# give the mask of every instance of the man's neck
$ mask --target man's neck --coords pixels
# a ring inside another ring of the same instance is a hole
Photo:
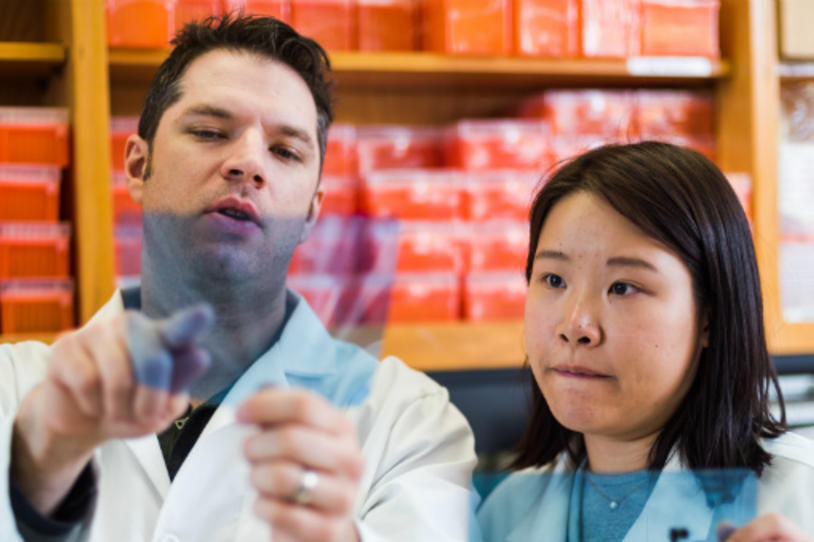
[[[220,282],[209,284],[200,277],[178,280],[163,276],[159,278],[145,269],[142,274],[141,295],[141,309],[146,315],[155,318],[165,318],[178,310],[196,303],[205,302],[211,305],[216,315],[215,324],[202,343],[213,359],[211,368],[191,389],[192,397],[204,400],[233,382],[261,355],[271,347],[285,322],[286,314],[286,291],[283,282],[276,286],[267,282],[262,286],[247,283],[233,284]]]

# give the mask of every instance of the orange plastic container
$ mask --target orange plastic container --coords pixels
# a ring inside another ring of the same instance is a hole
[[[718,22],[720,5],[719,0],[641,0],[641,55],[704,56],[717,59],[720,55]]]
[[[433,220],[446,221],[459,218],[461,214],[461,203],[464,186],[464,178],[460,172],[435,170],[391,170],[371,173],[364,178],[361,189],[360,206],[363,213],[376,218],[395,218],[411,220]]]
[[[166,47],[174,29],[174,14],[175,0],[105,0],[108,45],[116,47],[151,48]]]
[[[360,268],[363,272],[381,274],[393,274],[397,272],[455,272],[462,271],[464,267],[463,255],[459,243],[460,229],[457,224],[446,222],[409,221],[391,221],[371,220],[364,231],[360,261]]]
[[[544,171],[499,171],[470,174],[467,179],[466,188],[463,195],[463,215],[465,219],[480,222],[497,219],[523,221],[529,219],[529,212],[535,191],[541,183]]]
[[[409,51],[418,49],[420,44],[418,0],[356,0],[357,6],[357,40],[359,51]]]
[[[519,272],[510,273],[502,272],[493,273],[469,273],[464,277],[462,290],[464,319],[473,322],[504,320],[518,320],[523,319],[527,286],[523,274]]]
[[[636,97],[634,92],[624,90],[620,91],[610,90],[587,89],[585,90],[554,90],[529,100],[521,106],[521,114],[527,118],[541,118],[547,120],[554,134],[571,134],[602,135],[621,141],[635,140],[638,136],[638,129],[636,125]]]
[[[139,117],[112,117],[110,124],[111,150],[111,160],[113,170],[120,171],[124,169],[125,149],[125,145],[129,136],[137,133]]]
[[[31,220],[57,222],[59,213],[59,198],[61,173],[58,167],[13,165],[0,165],[0,220]]]
[[[637,122],[642,139],[673,135],[677,136],[711,138],[714,134],[714,101],[710,93],[682,90],[653,90],[651,91],[638,91],[636,100],[637,104],[636,109]]]
[[[174,32],[182,29],[185,24],[192,22],[199,22],[211,16],[220,15],[223,11],[221,0],[176,0],[173,17],[174,23]]]
[[[443,162],[441,138],[441,132],[435,128],[422,128],[403,126],[369,126],[357,128],[357,151],[359,172],[363,174],[373,171],[385,169],[424,168],[432,168],[441,167]]]
[[[511,4],[509,0],[424,0],[422,4],[422,14],[424,18],[424,49],[443,53],[481,55],[505,55],[511,53],[512,49],[511,29],[512,25],[511,12]]]
[[[31,107],[0,107],[0,162],[49,165],[61,167],[67,166],[69,160],[68,139],[68,110],[63,108]]]
[[[427,273],[413,273],[394,276],[368,275],[363,277],[354,296],[356,306],[354,312],[363,313],[362,321],[369,323],[404,323],[454,321],[459,320],[460,308],[460,284],[456,274]]]
[[[224,4],[228,12],[239,11],[248,14],[271,16],[288,23],[290,19],[290,0],[225,0]]]
[[[640,47],[640,0],[581,0],[581,36],[582,56],[589,57],[623,58],[638,55]]]
[[[497,271],[501,270],[520,271],[524,270],[529,246],[529,235],[527,222],[495,222],[495,223],[471,224],[471,242],[469,260],[469,268],[473,271]]]
[[[69,276],[69,249],[70,225],[62,223],[55,224],[40,222],[0,222],[0,279],[34,277],[65,278]]]
[[[288,271],[289,275],[308,274],[349,274],[354,272],[357,266],[357,252],[362,219],[331,216],[325,216],[320,219],[311,231],[307,240],[298,246],[293,255]]]
[[[300,33],[315,40],[324,48],[329,51],[356,50],[355,38],[356,34],[355,6],[353,0],[291,0],[291,24]]]
[[[578,0],[514,0],[514,28],[515,52],[520,55],[554,57],[575,57],[579,55],[579,7]]]
[[[448,166],[460,168],[471,171],[480,171],[506,169],[530,169],[543,171],[549,167],[549,128],[544,121],[507,119],[505,120],[469,120],[461,121],[450,127],[446,133],[445,144],[445,153]]]
[[[619,142],[616,138],[592,135],[572,134],[560,134],[555,136],[552,142],[552,156],[554,163],[553,171],[560,167],[565,163],[588,151],[608,143]]]
[[[72,281],[68,280],[20,280],[0,282],[0,333],[6,334],[21,333],[56,332],[74,327],[74,289]]]
[[[753,186],[751,176],[747,173],[725,173],[725,174],[740,202],[748,219],[751,224],[752,218],[752,208]]]
[[[118,278],[141,276],[142,227],[135,225],[118,225],[114,231],[114,243],[115,271]]]
[[[355,213],[357,206],[357,196],[358,182],[356,178],[352,177],[337,177],[324,175],[321,180],[321,184],[324,192],[320,213],[320,217],[328,215],[350,216]]]
[[[357,162],[356,139],[356,129],[354,125],[337,123],[332,125],[329,129],[328,133],[325,158],[322,171],[324,175],[341,176],[352,176],[357,174],[358,169]]]
[[[111,193],[113,200],[113,206],[114,224],[131,224],[138,225],[142,223],[142,208],[131,197],[127,189],[125,175],[123,172],[113,172],[112,177]]]

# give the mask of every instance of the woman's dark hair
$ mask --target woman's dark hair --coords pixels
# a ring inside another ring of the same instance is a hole
[[[771,458],[759,443],[762,437],[776,437],[786,430],[785,411],[776,373],[766,348],[760,283],[749,224],[740,203],[725,177],[713,163],[697,152],[665,143],[644,142],[630,145],[609,145],[583,154],[556,171],[534,200],[530,217],[530,241],[525,278],[530,279],[539,237],[549,211],[562,199],[577,192],[588,193],[603,200],[648,235],[676,254],[690,270],[698,308],[708,315],[709,345],[701,351],[696,377],[678,409],[665,424],[649,453],[649,469],[663,469],[674,448],[690,469],[748,468],[760,475]],[[517,450],[519,454],[512,467],[544,466],[565,450],[577,464],[585,457],[583,436],[562,426],[553,415],[537,385],[532,378],[532,410],[529,424]],[[769,408],[770,385],[775,387],[780,407],[780,420],[774,419]]]
[[[320,165],[323,161],[327,142],[327,130],[333,119],[331,96],[333,81],[329,79],[330,63],[325,50],[312,39],[302,36],[286,23],[270,17],[225,14],[217,17],[210,17],[198,23],[187,23],[175,36],[171,43],[174,47],[167,59],[161,64],[148,89],[138,128],[138,135],[147,142],[150,150],[161,118],[165,111],[181,97],[180,80],[190,63],[207,52],[218,49],[241,51],[257,54],[282,63],[293,69],[306,83],[316,104],[317,114],[317,136],[320,153]],[[149,177],[150,172],[145,170],[145,177]]]

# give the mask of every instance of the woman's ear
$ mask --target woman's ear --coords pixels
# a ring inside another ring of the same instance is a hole
[[[699,326],[699,338],[701,349],[709,347],[710,323],[709,310],[704,308],[701,312]]]
[[[146,141],[136,134],[132,134],[127,140],[125,146],[125,154],[124,163],[126,179],[128,191],[131,197],[137,204],[142,205],[143,193],[143,185],[147,178],[149,161],[149,146]]]

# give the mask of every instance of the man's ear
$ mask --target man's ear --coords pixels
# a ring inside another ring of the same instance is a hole
[[[146,141],[136,134],[132,134],[127,140],[125,146],[125,151],[124,166],[128,191],[131,197],[137,204],[142,205],[143,189],[149,161],[149,147]]]
[[[310,203],[308,212],[300,240],[300,243],[304,242],[308,237],[313,227],[316,223],[321,209],[321,205],[324,197],[324,191],[321,182],[313,196]]]

